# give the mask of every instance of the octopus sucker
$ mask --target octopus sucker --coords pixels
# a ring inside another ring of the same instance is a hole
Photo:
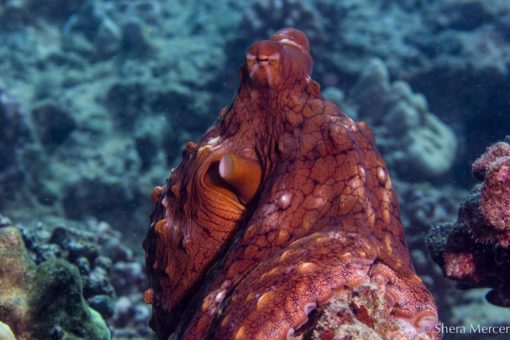
[[[148,304],[153,304],[153,291],[150,287],[148,290],[147,288],[144,292],[143,298],[145,303]]]
[[[164,188],[161,186],[156,186],[153,190],[151,194],[151,198],[154,203],[155,203],[159,202],[161,198],[161,194],[162,194]]]
[[[273,298],[275,293],[273,292],[265,292],[258,298],[256,308],[258,310],[263,309],[270,301]]]
[[[302,325],[316,327],[310,313],[339,298],[348,303],[355,303],[356,291],[370,285],[376,289],[384,306],[380,316],[388,327],[372,329],[382,338],[391,338],[395,333],[439,337],[430,331],[438,321],[436,306],[430,293],[414,271],[404,237],[397,198],[393,190],[388,170],[376,148],[374,136],[365,122],[356,123],[320,93],[320,86],[311,77],[313,63],[307,37],[302,31],[286,28],[277,32],[268,40],[257,41],[248,48],[240,73],[240,85],[232,103],[221,110],[220,117],[198,142],[188,144],[181,163],[172,171],[166,186],[154,188],[151,197],[156,205],[144,245],[149,288],[143,296],[153,309],[151,324],[159,339],[166,339],[173,334],[185,339],[279,339],[293,336]],[[348,322],[340,318],[337,323]]]

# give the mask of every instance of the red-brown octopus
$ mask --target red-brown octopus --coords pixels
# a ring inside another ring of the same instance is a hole
[[[371,130],[362,122],[356,123],[320,94],[320,85],[311,79],[312,61],[306,36],[298,30],[289,28],[278,31],[268,40],[256,42],[248,49],[245,62],[240,71],[241,83],[233,103],[221,111],[217,121],[197,144],[190,142],[186,145],[181,164],[173,171],[165,187],[156,187],[152,194],[156,206],[144,245],[150,287],[145,293],[145,300],[153,306],[151,325],[161,339],[166,339],[172,334],[181,339],[280,339],[298,334],[312,311],[317,311],[336,296],[347,296],[363,283],[375,283],[384,291],[385,305],[393,333],[410,339],[421,333],[437,338],[433,330],[438,321],[436,306],[430,293],[415,273],[408,252],[399,215],[399,207],[385,164],[376,148]]]

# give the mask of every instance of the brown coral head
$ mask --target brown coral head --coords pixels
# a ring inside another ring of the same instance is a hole
[[[309,53],[309,47],[308,40],[302,31],[288,28],[279,31],[272,36],[271,40],[265,40],[257,42],[251,45],[247,52],[244,69],[253,86],[261,88],[281,88],[293,82],[309,82],[312,69],[312,59]]]

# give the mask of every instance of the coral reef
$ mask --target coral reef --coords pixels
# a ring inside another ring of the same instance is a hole
[[[307,33],[307,35],[314,45],[325,39],[322,17],[317,9],[311,3],[293,0],[262,0],[260,1],[254,1],[252,5],[244,12],[239,26],[249,35],[243,37],[244,40],[250,41],[272,35],[271,27],[298,27]]]
[[[436,116],[429,112],[426,99],[423,95],[414,93],[408,84],[402,81],[390,82],[387,68],[382,61],[376,59],[371,61],[361,74],[359,78],[352,88],[350,96],[351,104],[359,119],[363,119],[375,128],[375,134],[381,138],[380,148],[389,167],[397,172],[400,178],[406,179],[419,177],[423,178],[440,176],[447,172],[451,167],[455,159],[457,147],[457,140],[453,130],[443,123]]]
[[[45,339],[57,336],[57,338],[82,337],[98,339],[110,339],[109,331],[100,315],[83,302],[81,279],[77,268],[62,260],[52,260],[46,261],[36,266],[30,259],[26,250],[19,230],[13,227],[5,227],[0,229],[0,250],[4,263],[0,275],[0,285],[1,289],[0,300],[0,319],[10,327],[15,335],[21,339]]]
[[[278,338],[298,332],[313,310],[328,303],[342,288],[349,294],[364,284],[374,283],[384,287],[384,309],[389,329],[374,321],[370,328],[382,336],[390,334],[412,336],[437,337],[432,328],[438,322],[436,307],[431,295],[414,271],[403,234],[398,201],[393,191],[388,171],[374,144],[374,138],[366,123],[356,123],[333,104],[322,97],[318,83],[311,79],[312,62],[307,37],[300,31],[291,28],[278,31],[268,40],[259,41],[250,46],[240,73],[241,83],[233,103],[220,112],[220,120],[196,143],[188,142],[181,165],[174,169],[165,187],[156,187],[152,194],[156,206],[144,245],[151,287],[145,292],[145,298],[153,307],[152,327],[162,339],[178,330],[184,339],[209,338]]]
[[[214,119],[214,108],[227,101],[235,84],[235,72],[223,73],[223,63],[228,62],[232,70],[237,66],[247,44],[255,38],[261,38],[276,26],[299,25],[312,38],[317,65],[314,77],[328,87],[344,90],[350,96],[351,88],[375,55],[381,59],[391,78],[404,80],[414,91],[396,81],[390,81],[401,93],[402,107],[395,102],[394,119],[405,110],[406,124],[415,124],[406,137],[408,142],[397,144],[390,130],[384,131],[383,122],[370,122],[378,137],[379,145],[391,168],[404,166],[406,175],[413,173],[440,178],[452,164],[455,149],[451,131],[430,114],[415,90],[426,95],[428,104],[437,117],[469,135],[463,138],[458,152],[471,154],[480,147],[475,144],[489,129],[476,129],[488,115],[477,115],[492,103],[505,103],[500,100],[508,85],[506,76],[505,29],[508,25],[504,0],[492,6],[471,1],[450,1],[444,4],[415,1],[399,1],[390,6],[381,1],[322,1],[312,2],[253,0],[245,11],[233,1],[203,1],[198,4],[138,1],[47,1],[40,3],[26,0],[4,2],[0,11],[0,35],[5,43],[0,50],[3,93],[25,104],[25,119],[33,127],[30,139],[19,137],[15,153],[27,155],[29,163],[17,156],[5,170],[0,169],[0,179],[9,175],[9,184],[16,188],[8,198],[0,197],[0,205],[19,221],[24,217],[21,201],[44,214],[65,215],[73,219],[95,216],[120,228],[129,224],[144,225],[144,213],[150,206],[145,194],[146,187],[156,185],[165,175],[165,165],[175,165],[182,143],[203,131]],[[7,134],[0,137],[9,146],[13,140]],[[124,206],[137,207],[129,217]],[[474,48],[473,39],[486,47]],[[465,17],[477,18],[467,25]],[[461,15],[477,9],[476,15]],[[19,177],[13,180],[14,168]],[[471,82],[458,79],[478,79]]]
[[[34,135],[29,112],[11,95],[6,90],[4,85],[0,83],[0,178],[0,182],[4,197],[12,197],[18,189],[21,182],[24,181],[28,187],[33,183],[33,178],[29,174],[23,173],[24,166],[29,158],[35,164],[39,158],[37,155],[38,149],[33,147]],[[0,198],[0,207],[2,207],[4,202]]]
[[[123,243],[121,234],[110,227],[107,223],[90,220],[85,223],[86,229],[96,232],[87,232],[71,226],[65,226],[60,222],[51,228],[43,224],[13,227],[10,219],[0,216],[0,253],[6,265],[0,272],[0,306],[0,320],[10,326],[16,336],[25,339],[34,338],[34,334],[46,334],[46,338],[52,337],[61,338],[71,335],[97,339],[106,338],[104,320],[108,322],[113,338],[129,337],[134,338],[151,338],[147,323],[150,317],[150,311],[143,301],[140,292],[146,284],[142,266],[134,257],[131,250]],[[56,294],[61,294],[51,299],[47,298]]]
[[[53,259],[44,262],[37,266],[32,280],[27,302],[29,306],[30,327],[33,338],[43,339],[52,337],[63,338],[76,337],[103,340],[110,339],[110,333],[99,313],[85,304],[81,278],[77,267],[61,259]]]
[[[437,267],[432,268],[423,248],[423,233],[428,225],[454,220],[459,198],[474,182],[464,171],[488,144],[508,134],[510,123],[508,95],[510,91],[509,62],[510,1],[450,0],[437,1],[399,0],[391,2],[380,0],[251,0],[243,2],[228,0],[175,1],[121,0],[0,0],[0,212],[19,222],[31,256],[37,263],[59,256],[79,267],[87,302],[108,319],[114,337],[150,338],[142,321],[147,319],[147,308],[140,304],[139,292],[143,285],[140,242],[151,205],[146,190],[161,182],[178,161],[185,141],[197,138],[214,121],[217,110],[229,100],[238,83],[237,70],[248,43],[265,37],[276,28],[292,25],[308,33],[316,63],[313,76],[325,87],[322,93],[345,109],[351,117],[367,121],[377,137],[377,146],[387,162],[395,189],[403,202],[402,217],[414,267],[435,295],[443,322],[453,324],[479,316],[476,322],[501,320],[503,313],[487,312],[474,291],[451,290]],[[76,225],[97,232],[99,237],[86,240],[72,231],[61,244],[50,238],[55,226]],[[72,241],[93,244],[100,255],[92,259],[89,253],[74,257],[75,251],[66,245]],[[43,223],[33,231],[23,226]],[[470,304],[478,307],[468,314]]]
[[[314,311],[306,325],[302,327],[302,334],[296,334],[289,337],[289,339],[311,339],[315,340],[332,339],[368,339],[372,340],[387,339],[408,339],[415,338],[413,332],[402,328],[396,320],[392,319],[386,306],[385,299],[386,289],[384,284],[369,283],[371,284],[362,284],[351,292],[351,294],[339,294],[323,306]]]
[[[2,83],[2,123],[13,109],[5,102],[9,97],[26,104],[23,118],[32,129],[32,139],[24,138],[22,133],[14,133],[18,123],[14,117],[0,128],[13,130],[0,135],[0,145],[18,145],[6,151],[29,155],[30,162],[10,155],[0,167],[0,180],[7,176],[15,189],[9,195],[0,197],[0,205],[16,220],[24,220],[23,205],[37,208],[41,215],[64,215],[75,220],[93,216],[118,226],[145,224],[144,210],[150,209],[145,187],[152,186],[165,176],[165,164],[172,165],[184,141],[195,131],[201,131],[214,118],[204,119],[216,98],[203,90],[216,81],[215,72],[225,59],[216,32],[220,27],[199,29],[193,4],[172,5],[143,1],[90,1],[75,1],[64,10],[58,9],[62,2],[53,2],[51,7],[26,1],[7,2],[0,12],[0,21],[9,27],[0,33],[5,44],[0,49]],[[2,19],[15,12],[27,20],[24,24],[8,23]],[[181,57],[169,57],[168,51],[180,51]],[[23,177],[13,181],[11,175],[14,170]],[[131,214],[126,213],[126,205],[137,207]],[[178,35],[171,33],[184,24]],[[219,4],[211,12],[223,9]],[[58,19],[50,14],[58,11]],[[197,91],[202,91],[200,98],[195,95]],[[203,34],[197,35],[196,30],[203,30]]]
[[[29,329],[30,322],[29,317],[28,294],[30,282],[33,276],[34,265],[30,259],[24,245],[20,232],[15,227],[0,227],[0,255],[2,259],[2,265],[0,269],[0,321],[8,325],[17,336],[23,339],[29,339],[31,336]]]
[[[459,208],[458,219],[456,223],[447,223],[437,225],[430,230],[427,242],[429,250],[433,258],[441,267],[445,276],[459,282],[465,287],[490,287],[491,291],[487,295],[487,299],[492,303],[502,306],[510,306],[508,270],[510,255],[509,249],[510,245],[510,145],[504,141],[493,145],[473,164],[473,175],[478,179],[483,181],[481,186],[475,186],[467,200]]]

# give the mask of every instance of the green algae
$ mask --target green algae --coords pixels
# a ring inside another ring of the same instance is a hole
[[[29,296],[30,316],[33,323],[33,332],[39,339],[47,338],[59,334],[61,339],[77,339],[81,338],[103,340],[110,339],[110,333],[105,323],[98,313],[89,307],[84,300],[82,293],[83,288],[81,278],[77,267],[61,259],[52,259],[41,264],[37,267],[31,287]]]

